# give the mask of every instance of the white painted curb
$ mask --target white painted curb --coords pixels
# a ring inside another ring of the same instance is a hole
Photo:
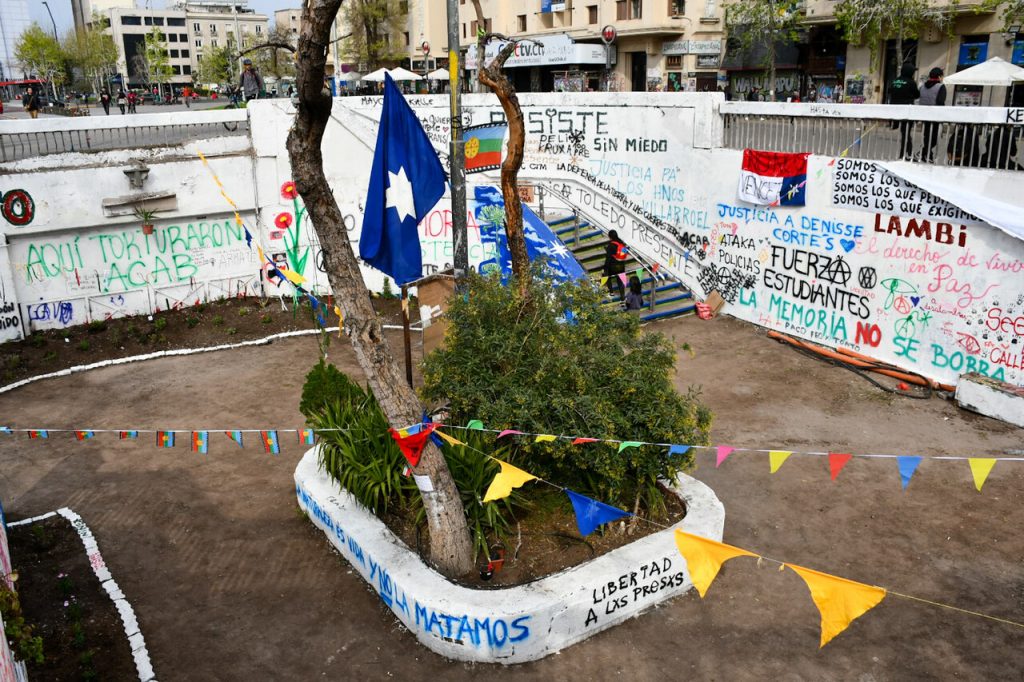
[[[94,536],[82,518],[70,508],[61,508],[55,512],[51,512],[38,516],[6,524],[10,527],[31,524],[59,514],[68,520],[78,533],[85,549],[91,567],[119,613],[125,633],[129,641],[140,682],[155,682],[155,676],[144,640],[132,608],[106,566]]]
[[[588,562],[525,585],[487,590],[470,589],[450,582],[420,560],[387,527],[319,469],[316,446],[305,454],[295,470],[296,492],[300,506],[399,619],[425,646],[444,656],[458,660],[512,664],[540,659],[634,616],[693,587],[684,560],[677,550],[673,535],[676,528],[719,541],[723,537],[725,509],[711,489],[690,476],[680,475],[672,489],[686,502],[687,514],[680,524],[641,539]]]

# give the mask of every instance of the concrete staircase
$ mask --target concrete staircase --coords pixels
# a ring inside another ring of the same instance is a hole
[[[636,274],[640,277],[645,306],[639,311],[641,321],[646,322],[691,314],[695,311],[695,301],[691,292],[680,282],[667,274],[655,271],[653,266],[643,263],[630,256],[626,263],[626,275]],[[571,250],[577,260],[593,279],[600,281],[608,239],[605,231],[576,215],[570,214],[547,222],[552,230],[565,246]],[[620,305],[617,299],[610,296],[604,300],[604,305],[611,307]]]

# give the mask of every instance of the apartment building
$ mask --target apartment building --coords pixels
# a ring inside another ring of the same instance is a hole
[[[0,80],[7,80],[25,76],[22,68],[14,54],[17,43],[22,33],[29,28],[32,22],[28,10],[27,0],[0,1]]]
[[[93,13],[106,17],[108,10],[117,8],[124,9],[134,9],[136,5],[135,0],[71,0],[71,6],[74,24],[76,31],[80,31],[92,22]]]

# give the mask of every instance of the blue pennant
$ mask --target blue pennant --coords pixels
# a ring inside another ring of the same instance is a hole
[[[573,505],[579,531],[582,536],[587,536],[600,526],[604,524],[625,516],[630,516],[629,512],[613,507],[566,489],[565,491]]]

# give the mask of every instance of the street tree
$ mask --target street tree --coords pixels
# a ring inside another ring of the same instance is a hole
[[[325,129],[331,117],[332,99],[323,86],[326,67],[326,46],[342,0],[307,0],[304,4],[297,47],[297,112],[287,140],[292,175],[323,249],[327,274],[336,302],[344,316],[343,326],[370,387],[391,424],[401,426],[420,422],[423,409],[414,391],[408,384],[386,341],[380,321],[374,310],[346,229],[344,219],[324,172],[322,145]],[[449,578],[467,574],[473,569],[472,545],[460,496],[441,451],[429,441],[414,472],[431,480],[433,490],[421,492],[429,531],[431,563]]]
[[[33,23],[28,29],[23,32],[15,46],[14,54],[17,60],[26,72],[48,81],[51,85],[54,98],[58,97],[56,87],[65,83],[67,79],[67,75],[65,63],[66,57],[60,44],[55,37],[41,28],[38,23]]]
[[[506,156],[501,166],[501,183],[504,202],[506,235],[519,294],[527,298],[529,291],[530,264],[523,231],[523,213],[518,187],[518,176],[524,157],[525,135],[524,119],[516,91],[503,69],[505,63],[515,50],[517,42],[500,34],[489,33],[484,29],[487,25],[479,0],[473,0],[478,29],[477,40],[478,80],[492,90],[501,103],[509,129],[509,139]],[[492,61],[487,64],[485,57],[486,45],[492,40],[506,41]]]
[[[194,80],[196,84],[208,87],[220,84],[231,83],[235,80],[233,76],[235,60],[230,46],[225,45],[221,47],[214,47],[206,49],[198,65],[198,71],[195,75]]]
[[[248,54],[255,66],[264,77],[272,77],[278,79],[295,77],[295,63],[293,51],[279,46],[291,44],[292,39],[289,33],[281,27],[275,27],[265,37],[248,34],[244,38],[241,52]]]
[[[396,0],[349,0],[344,6],[343,18],[352,33],[345,43],[344,53],[350,61],[355,61],[368,71],[399,61],[405,56],[405,51],[402,47],[402,33],[406,24],[406,13],[402,8],[403,3]]]
[[[146,83],[155,83],[158,87],[158,92],[162,94],[162,86],[170,81],[173,72],[169,62],[169,56],[163,44],[164,34],[155,25],[150,32],[145,35],[143,56],[145,61]]]
[[[985,0],[982,6],[983,11],[999,12],[1003,22],[1003,29],[1007,30],[1013,25],[1019,26],[1024,24],[1024,0]]]
[[[940,4],[934,4],[926,0],[839,0],[834,10],[838,26],[843,30],[844,36],[850,44],[868,46],[872,61],[875,65],[885,40],[895,39],[896,63],[898,68],[904,64],[904,40],[918,37],[927,26],[932,26],[940,30],[946,30],[951,27],[959,0],[948,0]]]
[[[70,30],[64,40],[63,49],[73,67],[79,69],[90,83],[94,94],[106,84],[108,77],[117,71],[118,50],[112,36],[104,31],[102,26],[93,23],[81,30]]]
[[[758,47],[763,47],[765,51],[765,65],[768,71],[768,86],[769,96],[774,99],[776,87],[776,53],[778,44],[791,44],[797,40],[799,25],[803,17],[799,2],[795,0],[733,0],[726,4],[726,21],[730,30],[730,43],[737,46],[740,50],[749,52]]]

